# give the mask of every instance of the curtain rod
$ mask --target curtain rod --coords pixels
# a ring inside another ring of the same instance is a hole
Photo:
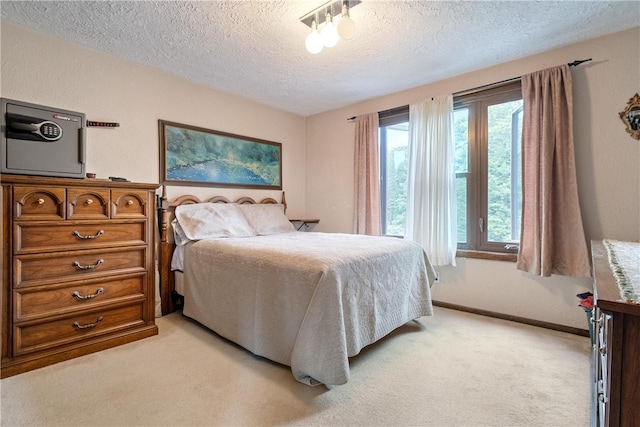
[[[497,82],[480,86],[470,89],[453,93],[454,96],[459,96],[465,94],[469,94],[475,92],[504,84],[521,79],[521,77],[512,77],[514,78],[507,79]],[[592,57],[587,59],[579,60],[575,60],[567,64],[569,67],[577,66],[585,62],[592,61]],[[354,116],[347,119],[347,121],[351,121],[355,120],[357,116]],[[398,107],[383,111],[382,113],[393,110],[397,108],[404,108],[402,107]]]

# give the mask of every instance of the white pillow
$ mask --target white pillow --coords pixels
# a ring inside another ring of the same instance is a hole
[[[291,223],[284,214],[282,205],[272,204],[241,204],[237,206],[245,216],[248,223],[257,235],[266,235],[297,231]]]
[[[178,206],[175,210],[175,215],[186,238],[193,240],[199,240],[211,238],[230,237],[244,237],[251,236],[256,234],[249,225],[244,216],[235,204],[217,203],[200,203]]]

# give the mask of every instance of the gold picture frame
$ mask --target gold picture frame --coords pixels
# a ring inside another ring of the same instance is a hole
[[[626,127],[626,131],[631,135],[631,137],[637,140],[640,140],[640,97],[637,92],[632,98],[630,98],[624,111],[620,112],[619,115],[621,119],[624,123]]]

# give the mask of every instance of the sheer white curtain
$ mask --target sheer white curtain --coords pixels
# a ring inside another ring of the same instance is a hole
[[[437,266],[448,265],[456,265],[455,260],[457,245],[457,230],[453,120],[453,95],[446,95],[410,105],[409,116],[409,160],[406,227],[405,237],[421,244],[425,249],[432,263]]]

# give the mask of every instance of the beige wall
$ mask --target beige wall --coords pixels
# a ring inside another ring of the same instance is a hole
[[[351,232],[353,209],[353,125],[346,120],[351,116],[384,110],[439,95],[461,91],[510,78],[578,59],[594,58],[591,62],[572,69],[574,94],[575,137],[577,173],[583,218],[587,239],[609,238],[640,241],[640,142],[631,138],[625,131],[618,114],[634,94],[640,91],[640,27],[551,51],[346,107],[307,118],[306,146],[307,216],[321,218],[317,231]],[[591,288],[590,280],[559,277],[539,278],[517,271],[513,263],[472,259],[458,259],[458,267],[440,268],[441,283],[433,286],[434,298],[441,301],[586,329],[585,313],[577,305],[576,294]]]
[[[2,97],[71,110],[85,113],[89,120],[119,122],[119,128],[87,128],[87,171],[97,173],[97,177],[122,176],[134,181],[159,182],[159,153],[158,120],[162,119],[282,143],[283,149],[283,182],[291,215],[303,215],[305,206],[304,137],[305,122],[304,118],[199,85],[180,78],[44,35],[1,21],[1,62],[0,93]],[[183,194],[195,194],[201,197],[221,195],[234,199],[244,194],[259,199],[270,197],[280,199],[280,191],[201,188],[174,186],[167,189],[170,198]]]

